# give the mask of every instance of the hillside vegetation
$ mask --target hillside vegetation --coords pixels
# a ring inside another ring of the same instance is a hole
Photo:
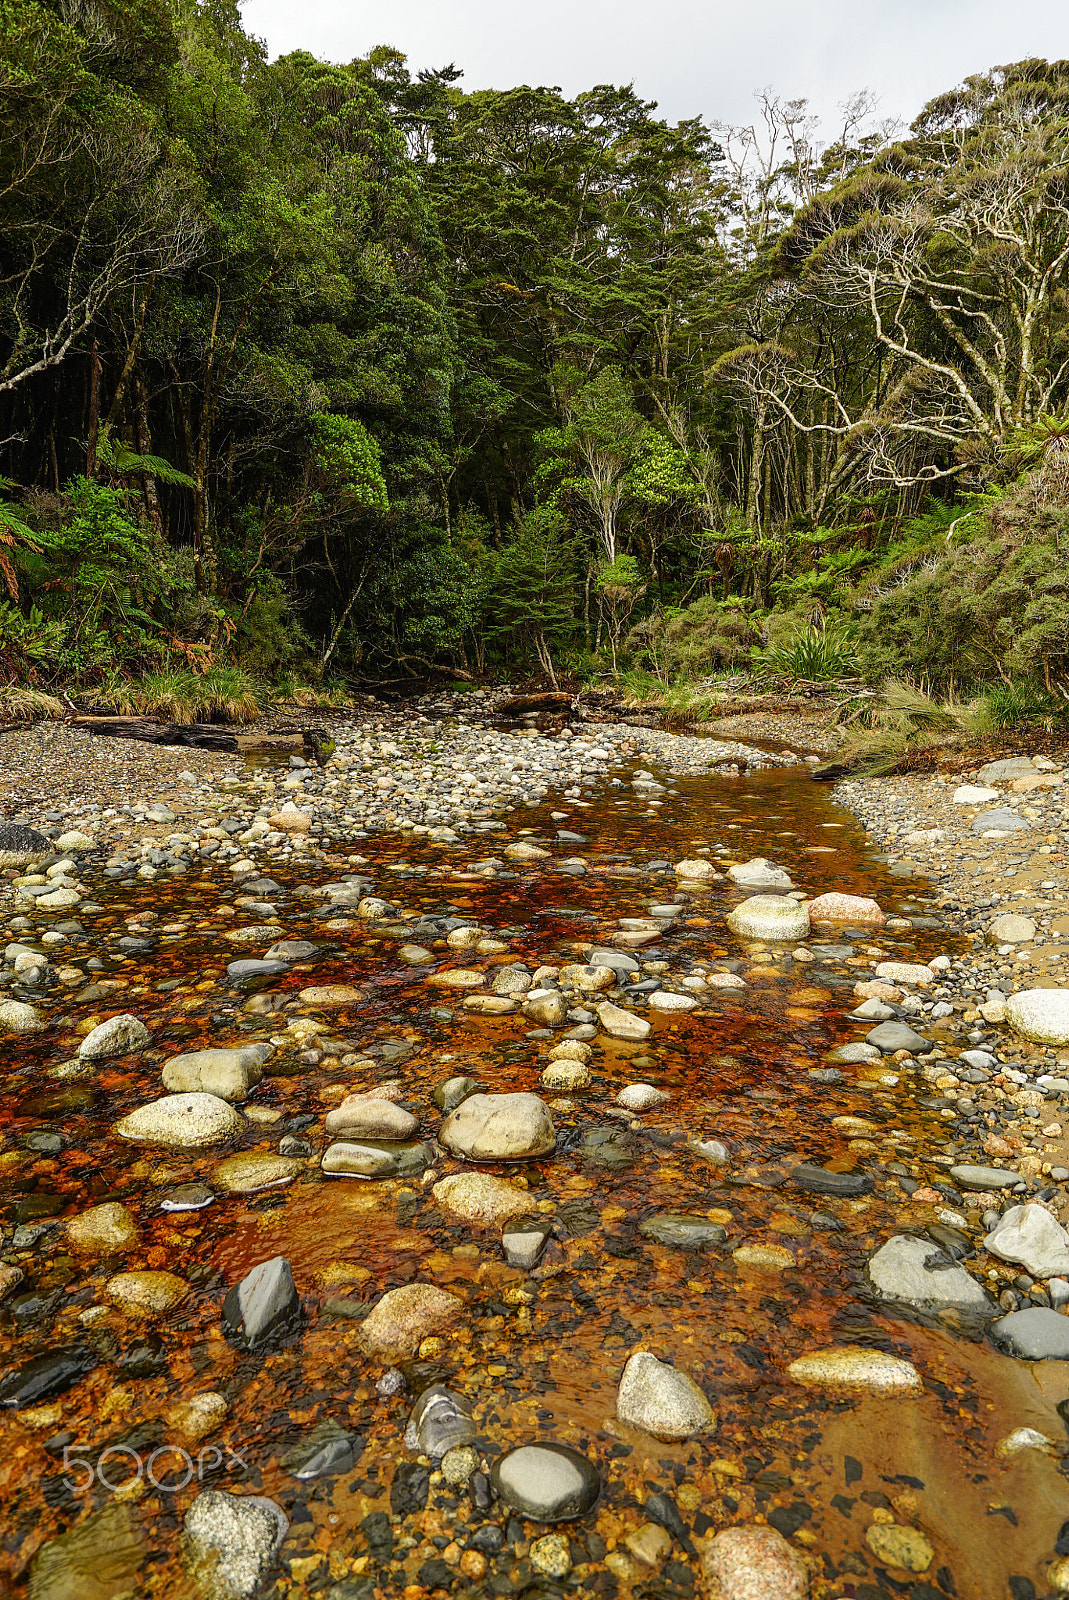
[[[249,714],[266,694],[332,698],[354,683],[415,677],[580,679],[623,672],[658,691],[728,675],[902,682],[958,700],[997,686],[1005,703],[1055,716],[1069,691],[1069,306],[1069,62],[1024,61],[970,77],[921,109],[908,130],[877,122],[869,96],[857,94],[825,137],[802,101],[761,95],[752,127],[666,122],[630,88],[601,85],[570,99],[548,86],[468,93],[455,65],[413,75],[395,49],[337,66],[298,52],[270,63],[229,0],[13,1],[0,12],[0,688],[12,713],[60,691],[92,704],[200,716]]]

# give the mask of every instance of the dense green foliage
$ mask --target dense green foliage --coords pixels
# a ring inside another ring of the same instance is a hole
[[[615,670],[622,654],[668,678],[740,666],[855,670],[893,670],[944,688],[986,678],[1068,682],[1066,504],[1059,476],[1069,411],[1069,62],[1028,61],[975,77],[927,105],[904,137],[874,125],[859,99],[823,147],[802,103],[762,99],[765,130],[668,123],[630,89],[602,85],[570,100],[551,87],[465,93],[455,67],[412,75],[393,49],[339,67],[298,52],[270,63],[228,0],[12,0],[0,9],[0,547],[0,677],[120,696],[121,680],[237,670],[276,684],[355,677]]]

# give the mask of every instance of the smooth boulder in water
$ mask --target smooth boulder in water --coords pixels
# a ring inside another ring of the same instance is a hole
[[[794,887],[791,878],[785,870],[774,865],[766,858],[757,857],[743,863],[738,863],[729,867],[727,876],[733,882],[745,888],[790,890]]]
[[[866,1035],[866,1042],[880,1050],[882,1054],[889,1056],[903,1050],[913,1054],[924,1054],[931,1051],[934,1047],[932,1042],[920,1035],[906,1024],[894,1021],[883,1021]]]
[[[867,1269],[869,1281],[882,1298],[931,1309],[955,1307],[982,1315],[993,1315],[995,1308],[981,1285],[933,1241],[897,1234],[886,1242],[870,1259]]]
[[[1013,1207],[1004,1213],[983,1241],[985,1248],[1005,1261],[1019,1263],[1032,1275],[1044,1279],[1069,1276],[1069,1234],[1043,1206],[1033,1203]]]
[[[524,1160],[550,1153],[556,1146],[556,1131],[547,1107],[538,1096],[528,1093],[495,1094],[477,1093],[466,1098],[443,1122],[439,1131],[439,1142],[453,1154],[471,1160]]]
[[[339,1140],[331,1144],[322,1156],[321,1169],[326,1176],[353,1177],[369,1180],[419,1175],[434,1161],[433,1147],[423,1142],[389,1142],[366,1140]]]
[[[727,915],[726,921],[734,932],[744,938],[767,940],[796,941],[805,937],[810,932],[810,918],[806,906],[786,896],[776,895],[763,895],[748,898]]]
[[[989,1331],[996,1345],[1007,1354],[1026,1360],[1069,1360],[1069,1319],[1053,1309],[1042,1307],[1030,1307],[1004,1316],[991,1324]]]
[[[185,1053],[172,1058],[165,1063],[161,1075],[164,1086],[172,1093],[207,1093],[230,1102],[245,1100],[249,1090],[261,1081],[266,1050],[264,1046],[253,1045],[231,1048],[217,1048]]]
[[[727,1237],[726,1229],[720,1224],[711,1222],[702,1216],[679,1213],[660,1213],[646,1219],[638,1226],[641,1235],[667,1247],[685,1250],[697,1250],[712,1245],[724,1243]]]
[[[258,1348],[290,1333],[299,1323],[302,1311],[290,1264],[284,1257],[279,1256],[259,1264],[228,1292],[223,1305],[222,1320],[226,1333],[245,1349]]]
[[[507,1506],[532,1520],[548,1523],[576,1520],[586,1514],[597,1501],[601,1488],[600,1475],[588,1458],[570,1447],[550,1442],[538,1442],[517,1447],[498,1457],[492,1468],[491,1479],[494,1489]]]
[[[801,1163],[792,1169],[791,1178],[806,1192],[843,1198],[855,1198],[872,1190],[874,1181],[864,1173],[837,1173],[811,1163]]]

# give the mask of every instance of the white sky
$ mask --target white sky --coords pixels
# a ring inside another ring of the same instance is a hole
[[[334,61],[348,61],[385,42],[404,52],[412,70],[454,63],[463,68],[466,89],[556,84],[569,95],[600,82],[629,83],[645,98],[656,100],[670,121],[701,114],[707,121],[749,121],[753,113],[752,90],[768,85],[786,98],[808,96],[831,134],[837,104],[856,89],[871,88],[880,98],[880,114],[909,120],[927,99],[973,72],[1028,56],[1069,57],[1069,7],[1061,0],[1038,6],[1002,0],[748,0],[543,0],[510,5],[494,0],[313,0],[241,0],[246,28],[266,40],[271,57],[299,48]]]

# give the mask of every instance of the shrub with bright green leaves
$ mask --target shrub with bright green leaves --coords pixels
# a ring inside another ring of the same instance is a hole
[[[856,675],[859,670],[856,633],[845,625],[823,624],[818,626],[812,624],[805,627],[791,639],[768,648],[760,658],[760,664],[767,672],[796,681],[831,681]]]

